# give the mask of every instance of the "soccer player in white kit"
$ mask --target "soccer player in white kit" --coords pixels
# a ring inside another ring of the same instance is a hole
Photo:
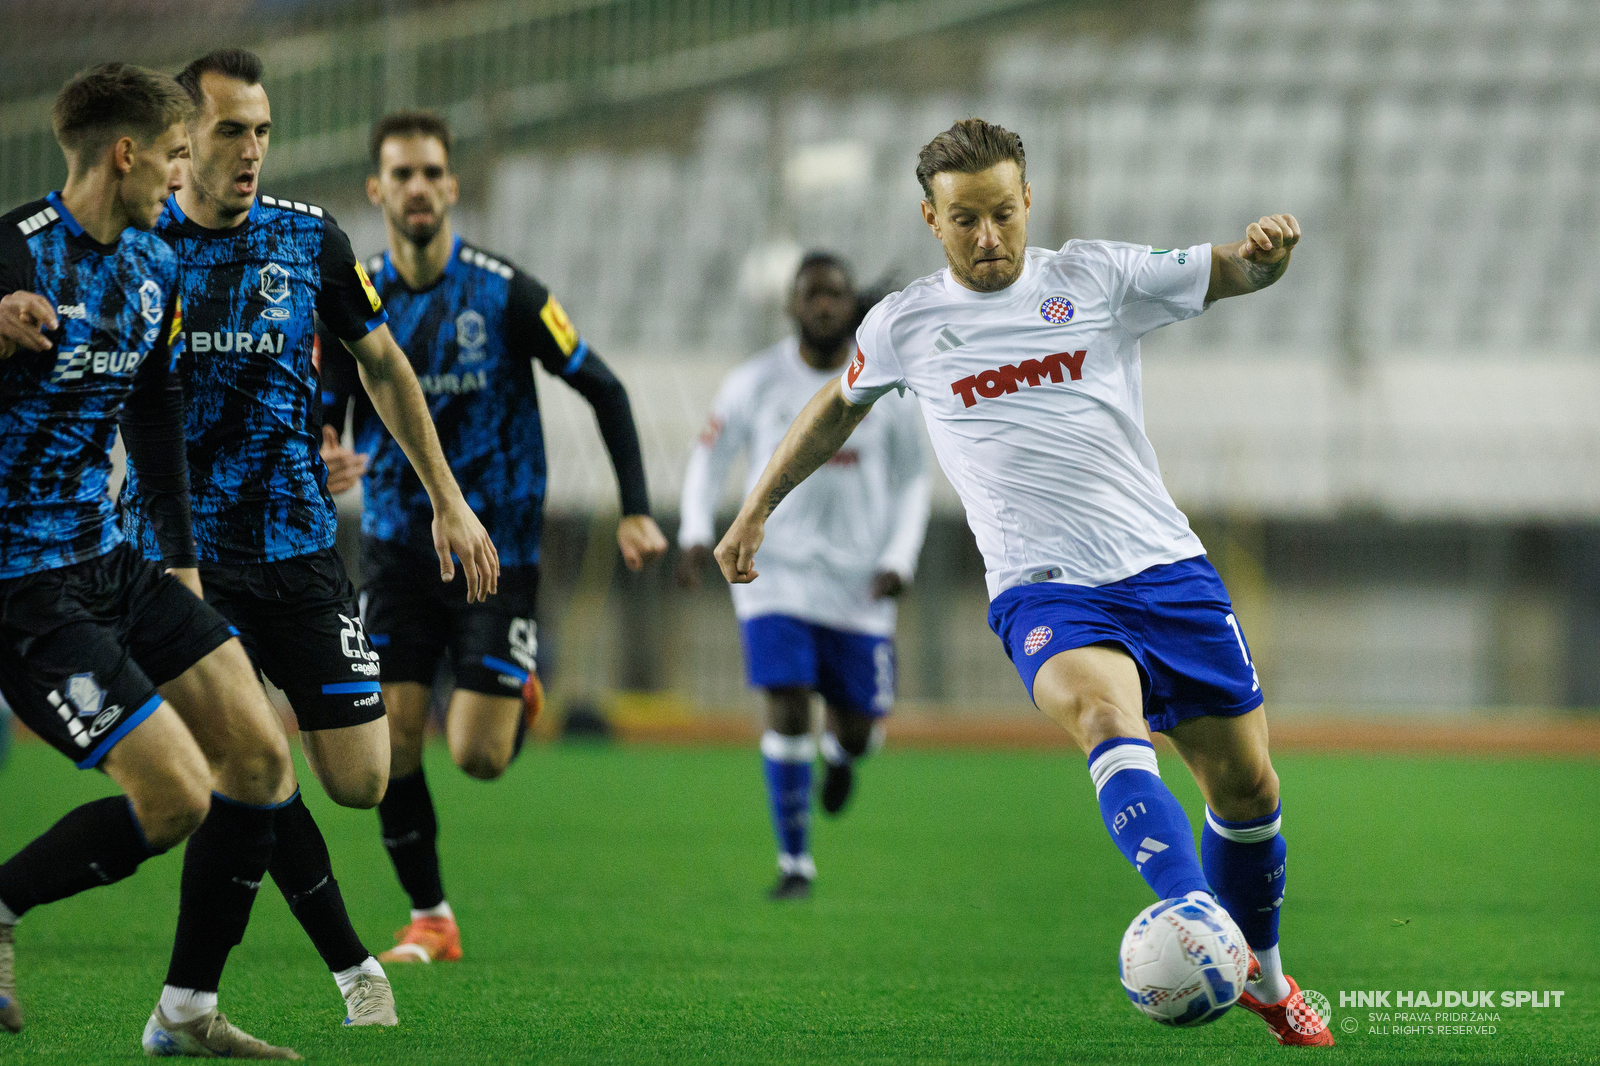
[[[1021,138],[979,119],[967,119],[935,138],[918,155],[924,220],[944,246],[948,267],[883,300],[859,327],[856,355],[842,377],[819,391],[791,427],[714,553],[728,580],[753,582],[767,514],[835,451],[881,395],[908,387],[921,403],[938,460],[961,497],[986,564],[991,622],[1038,707],[1066,728],[1086,754],[1105,824],[1118,848],[1163,900],[1198,892],[1214,895],[1237,922],[1253,950],[1252,981],[1239,1003],[1265,1019],[1281,1044],[1334,1043],[1281,966],[1277,927],[1286,870],[1277,777],[1271,766],[1259,681],[1224,587],[1165,488],[1142,419],[1139,338],[1157,327],[1197,315],[1215,300],[1260,290],[1282,276],[1301,231],[1292,215],[1263,216],[1237,243],[1168,249],[1075,239],[1056,251],[1025,247],[1029,197]],[[1193,774],[1208,805],[1199,855],[1187,815],[1160,779],[1150,730],[1165,732]]]
[[[818,754],[811,727],[812,694],[822,695],[828,721],[821,748],[827,768],[821,798],[825,812],[839,814],[853,789],[853,763],[882,741],[881,722],[894,701],[896,598],[912,578],[929,514],[929,485],[915,404],[896,396],[877,405],[818,474],[778,509],[762,558],[767,574],[760,584],[732,586],[749,682],[767,692],[767,729],[760,744],[777,847],[780,877],[769,896],[782,900],[808,897],[816,869],[808,847],[812,768]],[[729,469],[741,451],[750,455],[749,489],[800,409],[827,383],[835,380],[854,352],[853,332],[860,316],[852,278],[841,260],[824,252],[801,260],[788,303],[798,331],[740,366],[725,379],[687,469],[681,506],[679,583],[692,588],[711,553],[714,509]]]

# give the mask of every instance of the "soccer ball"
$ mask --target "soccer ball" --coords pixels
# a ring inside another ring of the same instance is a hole
[[[1195,896],[1162,900],[1146,908],[1135,918],[1122,939],[1119,956],[1120,977],[1128,997],[1139,1010],[1158,1023],[1175,1026],[1193,1026],[1209,1023],[1225,1014],[1244,990],[1249,968],[1249,950],[1241,931],[1223,908],[1209,897]]]

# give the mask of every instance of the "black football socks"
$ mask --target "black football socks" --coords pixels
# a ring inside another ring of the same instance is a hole
[[[76,807],[0,867],[0,903],[17,918],[33,907],[59,900],[97,886],[114,883],[128,877],[147,858],[159,853],[151,848],[133,814],[130,801],[121,795],[108,797]]]
[[[353,927],[333,872],[325,839],[298,791],[289,801],[275,810],[275,841],[269,872],[295,915],[330,970],[337,973],[360,964],[370,956]]]
[[[445,900],[436,846],[438,827],[436,815],[423,770],[419,769],[410,775],[391,779],[385,796],[378,806],[383,841],[402,887],[410,897],[412,909],[420,911],[436,907]]]
[[[244,804],[214,793],[208,817],[187,843],[181,880],[177,930],[166,986],[214,994],[231,948],[242,940],[251,909],[273,851],[276,807]]]

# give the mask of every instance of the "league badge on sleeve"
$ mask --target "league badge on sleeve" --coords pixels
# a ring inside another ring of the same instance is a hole
[[[381,301],[376,290],[361,263],[357,261],[353,265],[362,288],[369,302],[371,309],[376,312],[382,309]]]
[[[571,356],[578,346],[578,334],[564,310],[554,296],[549,296],[540,313],[540,317],[564,355]]]
[[[1041,305],[1039,311],[1044,320],[1052,324],[1064,324],[1072,318],[1074,313],[1074,308],[1070,300],[1063,296],[1056,295],[1048,298]]]
[[[847,381],[850,386],[854,387],[864,367],[864,352],[858,347],[847,371]]]

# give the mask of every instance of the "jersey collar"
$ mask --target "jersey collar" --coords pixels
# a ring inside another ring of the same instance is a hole
[[[395,285],[406,292],[415,295],[428,292],[436,288],[457,271],[463,242],[462,236],[458,233],[453,236],[451,249],[441,274],[430,284],[420,289],[411,289],[399,274],[393,263],[390,251],[387,247],[383,253],[380,277],[387,278],[387,283]]]
[[[236,236],[244,232],[261,219],[264,209],[260,202],[259,195],[253,200],[245,222],[241,225],[224,229],[212,229],[204,227],[189,219],[180,208],[175,193],[166,200],[166,210],[171,216],[174,222],[189,232],[206,237],[222,238]]]
[[[45,199],[56,211],[71,236],[98,252],[108,254],[114,250],[120,242],[120,234],[117,242],[105,245],[89,235],[78,222],[65,205],[57,191],[50,191]]]
[[[979,292],[966,287],[956,280],[948,266],[942,272],[944,290],[949,297],[962,302],[986,303],[992,306],[1022,301],[1029,295],[1039,273],[1031,248],[1025,247],[1023,268],[1016,281],[1004,289],[990,293]]]

